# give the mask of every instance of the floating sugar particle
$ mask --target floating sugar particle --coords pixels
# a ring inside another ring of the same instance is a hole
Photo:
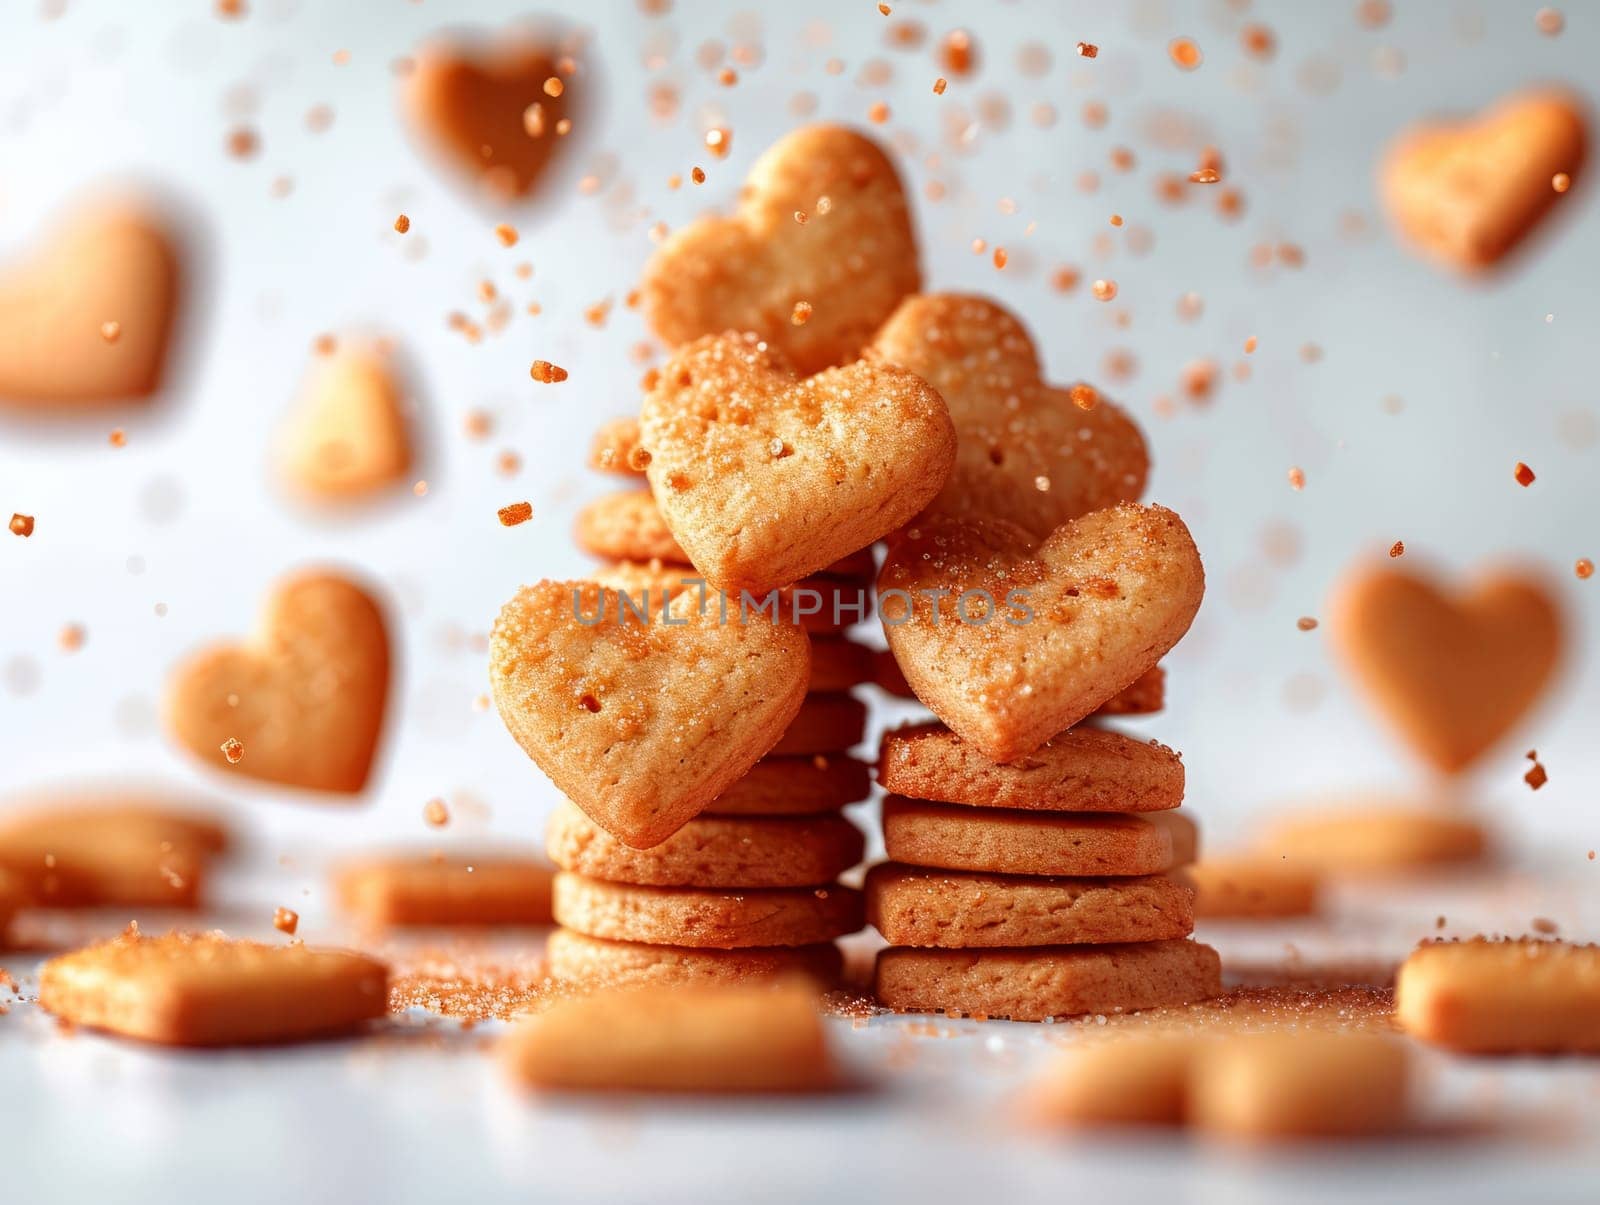
[[[934,82],[932,91],[936,95],[943,95],[947,87],[947,80],[943,77],[938,77]]]
[[[706,131],[704,138],[704,143],[708,150],[718,158],[726,158],[731,149],[731,131],[721,127],[715,127]]]
[[[532,379],[541,383],[559,383],[567,380],[569,375],[566,370],[548,361],[540,359],[533,362],[530,369],[530,375]]]
[[[1531,485],[1536,479],[1534,472],[1527,464],[1518,461],[1514,469],[1514,478],[1517,483],[1525,488]]]
[[[1202,64],[1203,58],[1200,48],[1190,37],[1180,37],[1172,40],[1168,47],[1169,58],[1179,68],[1186,71],[1192,71]]]
[[[1533,764],[1523,777],[1525,781],[1532,790],[1537,791],[1548,782],[1548,775],[1544,766],[1539,762],[1536,749],[1530,749],[1525,756]]]
[[[1581,558],[1576,561],[1574,568],[1575,574],[1580,580],[1587,580],[1591,578],[1595,571],[1594,563],[1588,558]]]
[[[1080,410],[1087,411],[1093,410],[1098,404],[1101,399],[1098,391],[1092,386],[1085,383],[1076,383],[1069,388],[1069,398]]]
[[[433,798],[426,802],[423,811],[423,818],[428,825],[436,828],[443,827],[448,824],[450,818],[446,803],[441,798]]]
[[[1117,295],[1118,289],[1114,280],[1096,279],[1091,286],[1094,297],[1099,301],[1108,302],[1114,299]]]
[[[993,263],[996,269],[1004,269],[1008,260],[1008,256],[1005,247],[996,247],[993,253]]]
[[[231,765],[237,765],[244,757],[244,744],[236,738],[230,737],[221,744],[220,749],[226,761]]]
[[[1298,619],[1296,623],[1298,630],[1305,632],[1315,630],[1318,626],[1318,622],[1314,617],[1304,616]]]
[[[1564,31],[1564,16],[1559,10],[1549,7],[1544,7],[1537,11],[1534,18],[1536,27],[1539,32],[1552,37],[1557,36]]]
[[[504,248],[513,246],[519,241],[519,235],[515,228],[507,224],[499,224],[494,229],[495,236]]]
[[[879,101],[871,105],[868,110],[868,118],[875,124],[884,124],[890,118],[890,109],[887,103]]]
[[[121,330],[120,322],[113,320],[103,322],[100,328],[101,337],[107,344],[113,344],[117,342],[120,336]]]
[[[10,517],[9,528],[14,535],[24,538],[31,537],[35,527],[35,516],[15,513]]]
[[[397,233],[404,234],[408,232],[411,228],[411,221],[407,214],[402,213],[396,217],[392,227]]]
[[[419,480],[412,486],[412,491],[415,496],[419,498],[424,497],[428,494],[429,488],[429,483],[425,480]]]
[[[1571,182],[1569,174],[1565,172],[1558,172],[1552,178],[1552,188],[1557,193],[1564,193],[1569,190]]]
[[[1390,558],[1395,559],[1404,555],[1405,551],[1405,545],[1403,541],[1397,540],[1390,546],[1389,553]]]
[[[533,509],[531,502],[521,501],[500,508],[497,513],[501,525],[507,527],[513,527],[532,519]]]
[[[1306,478],[1303,470],[1299,466],[1295,466],[1288,469],[1287,479],[1292,488],[1298,491],[1303,490]]]
[[[809,319],[813,311],[811,303],[804,301],[796,301],[791,314],[791,324],[795,326],[803,326]]]
[[[276,929],[290,936],[295,934],[300,919],[298,913],[290,909],[277,906],[273,918],[273,924]]]
[[[1254,354],[1258,345],[1256,336],[1248,336],[1244,342],[1243,347],[1245,354]]]
[[[1079,41],[1076,46],[1076,52],[1080,57],[1088,59],[1093,59],[1097,57],[1099,53],[1099,47],[1094,44],[1082,41]]]
[[[546,79],[542,86],[543,93],[552,98],[558,98],[564,93],[564,82],[558,77],[553,76]]]

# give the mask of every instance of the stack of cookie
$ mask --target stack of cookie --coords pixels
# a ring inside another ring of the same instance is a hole
[[[612,834],[569,801],[556,810],[547,829],[548,853],[561,870],[554,888],[554,912],[560,926],[549,942],[550,971],[559,979],[596,983],[730,979],[798,970],[828,982],[837,978],[841,959],[833,939],[863,927],[861,893],[836,883],[838,876],[861,861],[865,836],[840,811],[870,793],[870,767],[847,752],[863,740],[867,708],[850,690],[871,678],[871,651],[841,635],[863,613],[873,560],[863,551],[778,592],[775,604],[760,595],[746,602],[748,623],[771,623],[774,604],[778,623],[800,626],[810,640],[810,681],[798,713],[762,758],[699,814],[663,840],[642,849]],[[713,613],[724,604],[696,572],[667,529],[649,491],[634,488],[604,497],[580,514],[576,537],[586,551],[609,560],[591,579],[631,600],[646,614],[659,612],[669,599],[686,593]],[[604,425],[596,438],[589,463],[597,469],[638,477],[646,458],[638,450],[638,423],[624,418]],[[739,622],[740,597],[726,596],[730,624]]]

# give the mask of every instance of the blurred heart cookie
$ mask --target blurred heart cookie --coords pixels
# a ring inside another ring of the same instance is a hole
[[[305,571],[280,582],[271,594],[258,635],[248,642],[222,644],[193,655],[172,672],[165,704],[167,725],[175,738],[208,765],[262,780],[330,792],[359,792],[366,782],[382,728],[389,681],[390,655],[386,624],[378,602],[353,581],[333,571]]]
[[[179,255],[176,240],[157,213],[133,201],[105,201],[85,205],[47,233],[29,255],[0,269],[0,404],[11,403],[42,411],[148,397],[160,388],[179,294]]]
[[[297,400],[280,433],[280,471],[291,488],[309,500],[332,503],[358,501],[403,482],[410,473],[412,454],[404,386],[390,346],[385,342],[341,342],[333,352],[315,354]]]
[[[1201,602],[1205,579],[1197,549],[1183,521],[1167,508],[1126,503],[1088,514],[1059,528],[1041,544],[1016,525],[996,520],[945,518],[921,522],[892,545],[879,579],[879,610],[890,649],[916,696],[951,729],[993,761],[1006,762],[1027,756],[1140,678],[1185,635]]]
[[[804,701],[810,670],[809,642],[802,628],[789,623],[721,621],[716,604],[700,607],[695,593],[678,596],[664,617],[657,609],[645,621],[622,609],[617,593],[591,582],[542,582],[523,589],[502,608],[490,637],[490,675],[498,711],[510,732],[543,772],[598,825],[628,845],[643,848],[663,842],[748,771],[782,736]]]
[[[1001,306],[979,297],[944,294],[906,297],[873,341],[868,354],[912,371],[936,388],[945,401],[958,434],[955,470],[929,510],[937,514],[984,515],[1018,524],[1041,538],[1069,520],[1119,502],[1136,500],[1143,491],[1150,462],[1140,429],[1129,416],[1087,384],[1058,389],[1043,383],[1035,345],[1020,321]]]
[[[675,232],[654,254],[641,281],[645,316],[657,335],[671,347],[727,330],[754,331],[777,347],[800,372],[810,374],[855,358],[902,297],[919,289],[918,253],[906,197],[893,164],[874,141],[842,126],[816,125],[795,130],[765,151],[749,173],[733,218],[705,217]]]
[[[489,200],[499,203],[516,201],[532,193],[569,127],[573,98],[573,66],[554,45],[524,34],[483,41],[438,40],[420,49],[403,84],[403,106],[414,129],[453,168],[475,184]]]
[[[1558,664],[1563,644],[1561,616],[1554,597],[1534,579],[1505,573],[1487,576],[1465,592],[1451,593],[1419,574],[1382,563],[1351,573],[1330,600],[1329,630],[1335,646],[1372,703],[1419,755],[1440,770],[1453,773],[1465,769],[1513,728],[1547,687]]]
[[[1389,150],[1380,172],[1380,189],[1392,220],[1407,240],[1429,257],[1466,272],[1493,266],[1527,235],[1576,178],[1586,155],[1587,132],[1584,105],[1573,95],[1556,88],[1524,90],[1504,98],[1478,117],[1459,122],[1423,124],[1402,135]],[[1557,175],[1566,177],[1564,186],[1556,183]]]
[[[641,410],[642,447],[648,452],[647,476],[665,522],[700,574],[720,590],[761,592],[793,583],[898,528],[931,501],[947,479],[955,456],[955,433],[942,398],[920,378],[898,367],[863,360],[800,379],[779,352],[753,335],[708,336],[683,349],[663,367]]]

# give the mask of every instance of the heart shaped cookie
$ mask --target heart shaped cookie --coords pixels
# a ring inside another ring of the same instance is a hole
[[[943,400],[923,380],[902,368],[863,360],[799,380],[781,354],[753,334],[708,336],[681,350],[661,370],[641,409],[642,447],[648,451],[647,476],[665,522],[702,576],[721,590],[761,592],[793,583],[893,531],[919,512],[942,489],[955,458],[955,433]]]
[[[166,723],[173,736],[206,764],[257,779],[328,792],[359,792],[366,782],[381,731],[388,688],[390,656],[386,624],[379,603],[357,584],[333,571],[305,571],[280,582],[271,594],[258,635],[246,644],[222,644],[191,656],[172,672],[165,702]],[[238,761],[225,756],[221,746],[235,740],[243,746]]]
[[[1380,170],[1380,189],[1389,214],[1401,234],[1425,255],[1468,273],[1494,265],[1516,246],[1563,195],[1553,183],[1558,173],[1566,176],[1569,187],[1585,160],[1587,137],[1585,107],[1575,96],[1560,89],[1543,88],[1514,92],[1473,120],[1422,125],[1403,134],[1390,149]]]
[[[414,129],[449,165],[472,182],[493,203],[508,203],[532,193],[564,136],[564,123],[570,119],[574,92],[570,63],[563,63],[561,51],[537,37],[519,35],[480,40],[443,39],[422,47],[403,83],[403,107]]]
[[[161,385],[179,292],[179,256],[176,239],[156,212],[133,201],[105,201],[88,205],[69,216],[47,235],[26,259],[0,269],[0,404],[13,403],[41,411],[148,397]]]
[[[1023,529],[1000,520],[940,518],[916,525],[892,546],[879,578],[879,610],[889,647],[916,696],[963,739],[994,761],[1009,762],[1032,753],[1140,678],[1186,633],[1201,602],[1205,577],[1196,547],[1183,521],[1167,508],[1124,503],[1072,520],[1039,544]]]
[[[412,459],[404,386],[390,346],[385,342],[341,342],[335,351],[315,355],[297,401],[280,434],[279,469],[291,489],[312,501],[339,503],[360,500],[401,483],[409,475]]]
[[[816,125],[795,130],[766,150],[749,173],[733,218],[705,217],[675,232],[654,254],[641,281],[643,309],[654,332],[671,347],[726,330],[754,331],[779,348],[802,373],[810,374],[854,359],[902,297],[919,289],[918,253],[906,197],[893,164],[874,141],[842,126]]]
[[[523,589],[502,608],[490,638],[490,674],[497,708],[509,731],[542,771],[597,824],[631,847],[646,848],[666,840],[754,765],[778,741],[804,701],[810,670],[809,641],[799,626],[731,617],[724,623],[715,604],[701,608],[694,594],[679,595],[664,617],[657,608],[644,619],[622,609],[617,592],[590,582],[542,582]]]
[[[1146,446],[1138,426],[1127,414],[1086,385],[1064,390],[1044,384],[1034,343],[1019,320],[999,305],[979,297],[943,294],[907,297],[870,344],[868,355],[904,367],[926,380],[945,400],[958,436],[955,469],[929,510],[936,514],[983,515],[1012,522],[1043,538],[1069,520],[1119,502],[1138,500],[1150,468]]]
[[[1438,769],[1452,773],[1463,770],[1510,731],[1537,700],[1554,675],[1564,643],[1561,616],[1554,596],[1529,576],[1503,573],[1486,576],[1465,592],[1452,593],[1418,573],[1384,564],[1356,570],[1338,587],[1330,601],[1329,630],[1335,647],[1370,701],[1418,754]]]

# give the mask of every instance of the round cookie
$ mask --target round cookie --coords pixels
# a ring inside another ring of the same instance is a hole
[[[835,753],[847,750],[860,743],[864,736],[867,710],[865,704],[850,694],[808,694],[797,715],[778,742],[769,752],[769,756],[785,756]]]
[[[725,949],[698,949],[608,940],[588,936],[565,929],[556,929],[547,941],[546,958],[552,978],[593,988],[624,988],[653,984],[675,985],[731,983],[797,974],[806,975],[823,988],[838,982],[842,966],[841,952],[831,943],[789,947]]]
[[[749,772],[704,809],[703,815],[809,815],[838,810],[844,806],[868,798],[871,790],[871,767],[858,759],[841,754],[820,755],[767,757],[756,763]]]
[[[811,675],[808,689],[810,693],[819,694],[844,692],[857,685],[870,681],[872,676],[872,649],[847,639],[813,635],[812,641]]]
[[[1161,811],[1178,807],[1184,798],[1184,765],[1176,753],[1164,746],[1094,727],[1077,727],[1060,734],[1029,755],[1010,763],[995,763],[943,725],[923,724],[884,733],[880,743],[879,782],[888,791],[914,798],[978,806],[1053,811],[1117,812]]]
[[[624,490],[602,496],[581,509],[575,522],[574,537],[579,547],[593,556],[607,559],[637,561],[658,560],[687,566],[688,558],[664,522],[651,493],[645,490]]]
[[[968,950],[891,948],[879,952],[875,974],[875,994],[882,1005],[901,1011],[944,1011],[977,1017],[1032,1021],[1090,1013],[1113,1014],[1204,1000],[1221,994],[1220,960],[1214,948],[1186,939],[1129,944]]]
[[[800,946],[824,942],[860,929],[864,923],[861,892],[837,885],[809,888],[720,891],[712,889],[656,887],[609,883],[565,872],[555,877],[554,911],[557,922],[589,936],[651,944],[727,949],[755,946]]]
[[[1193,931],[1194,890],[1162,875],[1127,878],[1065,878],[1010,876],[981,873],[928,870],[886,862],[873,867],[865,882],[867,919],[891,945],[960,948],[1037,946],[1157,941],[1184,937]]]
[[[941,869],[972,870],[1003,874],[1067,876],[1141,875],[1160,874],[1176,865],[1173,830],[1144,816],[1029,812],[1005,809],[981,809],[924,802],[891,795],[883,801],[883,827],[886,852],[892,860]]]
[[[828,883],[861,860],[865,837],[853,823],[837,815],[786,817],[703,816],[693,819],[659,844],[640,850],[618,841],[571,803],[562,803],[550,817],[546,833],[548,854],[561,869],[608,882],[676,887],[749,888],[794,887]]]

